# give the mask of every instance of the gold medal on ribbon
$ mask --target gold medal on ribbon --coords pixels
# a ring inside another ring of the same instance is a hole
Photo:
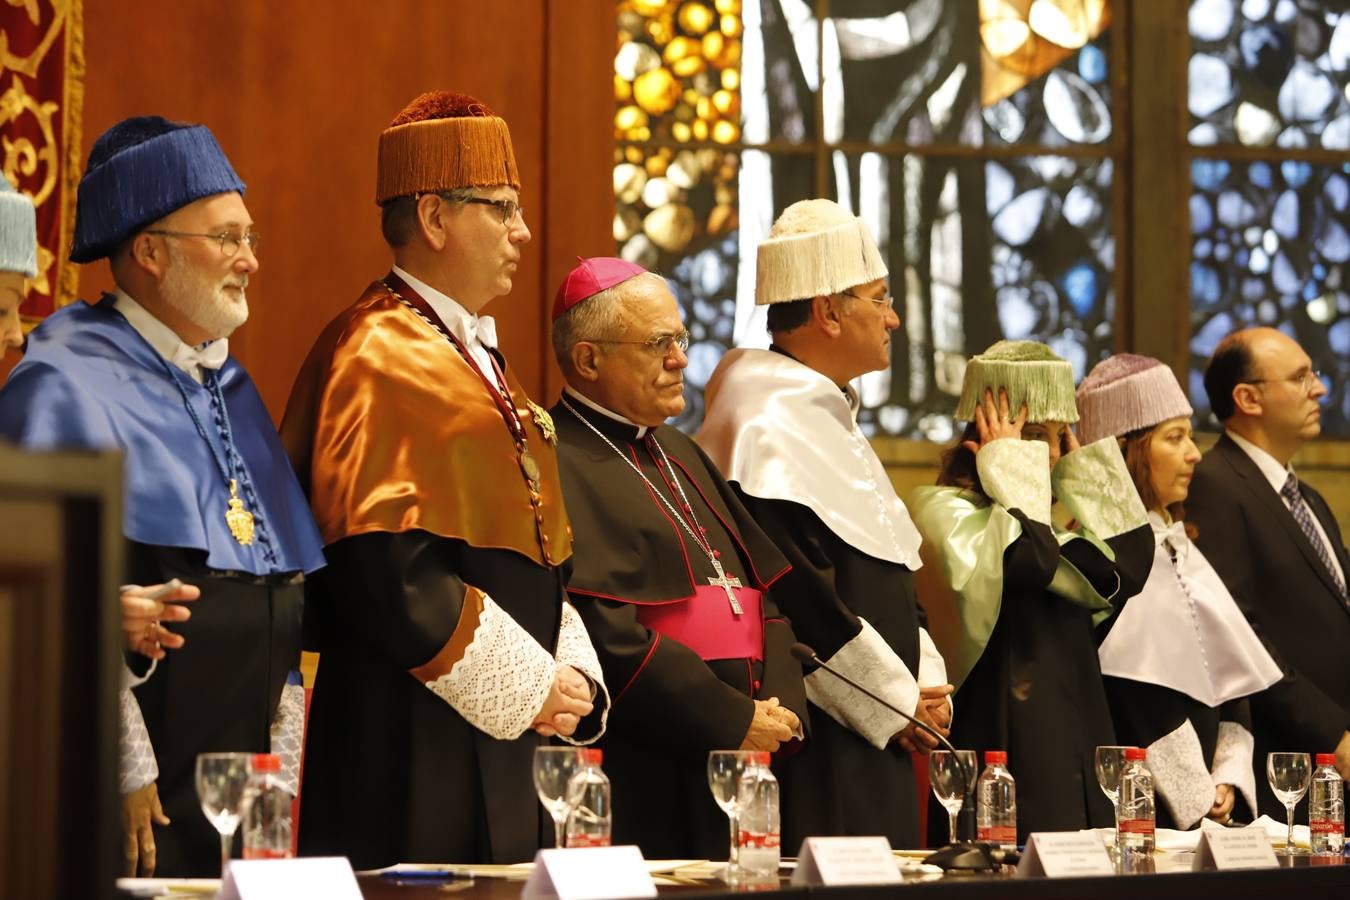
[[[229,486],[230,491],[229,508],[225,515],[227,525],[234,539],[242,546],[248,546],[253,543],[255,530],[254,517],[244,506],[242,499],[238,497],[236,480],[231,479]]]
[[[541,471],[537,462],[527,448],[522,447],[520,451],[519,460],[520,467],[527,480],[530,490],[537,493],[540,487],[541,477]]]
[[[526,404],[531,413],[536,424],[545,440],[550,444],[557,445],[557,434],[555,425],[549,412],[527,398]]]

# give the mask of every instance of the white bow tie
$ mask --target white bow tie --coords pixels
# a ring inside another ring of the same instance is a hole
[[[1167,543],[1178,559],[1184,559],[1188,554],[1191,544],[1189,538],[1186,533],[1184,521],[1174,521],[1160,530],[1155,530],[1156,539],[1158,543]]]
[[[470,343],[476,338],[477,342],[487,349],[496,349],[498,341],[494,318],[488,316],[479,316],[465,318],[465,331]]]
[[[193,347],[181,342],[175,351],[171,361],[175,366],[191,374],[196,366],[219,371],[228,357],[228,339],[222,338],[207,343],[199,347]]]

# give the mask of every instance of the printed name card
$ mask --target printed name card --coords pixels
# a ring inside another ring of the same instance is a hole
[[[361,900],[362,895],[349,861],[344,857],[307,857],[290,859],[256,860],[231,860],[227,866],[217,900],[290,900],[297,897],[323,897],[332,900]]]
[[[1030,834],[1017,871],[1017,877],[1076,877],[1115,874],[1114,868],[1099,836],[1093,832],[1048,832]]]
[[[1202,830],[1193,865],[1194,870],[1218,870],[1275,867],[1279,865],[1268,836],[1262,828],[1208,828]]]
[[[560,900],[604,900],[608,898],[653,897],[658,893],[639,849],[636,845],[621,846],[539,850],[535,858],[534,868],[522,891],[521,897],[556,897]]]
[[[897,883],[902,880],[888,841],[884,836],[869,837],[812,837],[804,839],[798,854],[798,861],[791,880],[792,885],[805,886],[824,886]]]

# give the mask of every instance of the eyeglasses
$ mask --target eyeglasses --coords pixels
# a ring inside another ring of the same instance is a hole
[[[1309,370],[1302,373],[1278,379],[1250,379],[1245,383],[1254,384],[1260,384],[1274,382],[1285,382],[1297,384],[1300,390],[1306,394],[1310,394],[1315,386],[1322,382],[1322,373],[1317,370]]]
[[[670,355],[674,349],[678,348],[681,352],[687,351],[690,345],[691,335],[686,329],[677,333],[657,335],[645,341],[632,341],[605,339],[586,339],[593,343],[618,344],[636,345],[644,347],[649,351],[664,358]]]
[[[493,207],[499,212],[502,227],[509,227],[518,215],[523,218],[523,209],[517,201],[508,199],[494,199],[478,197],[470,197],[459,199],[462,203],[484,205]]]
[[[172,237],[201,237],[215,240],[219,242],[222,255],[228,258],[235,257],[243,243],[247,243],[251,252],[256,253],[260,237],[259,233],[251,229],[242,236],[232,231],[224,231],[217,233],[200,233],[176,231],[157,229],[145,229],[144,233]]]
[[[861,300],[867,300],[882,306],[888,310],[893,308],[894,301],[894,297],[889,294],[880,298],[868,297],[856,294],[851,291],[846,290],[838,292],[839,294]]]

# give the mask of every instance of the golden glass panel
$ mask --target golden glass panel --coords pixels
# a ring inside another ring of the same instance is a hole
[[[660,115],[672,109],[680,98],[680,85],[670,71],[664,68],[657,68],[638,77],[632,84],[633,95],[640,107],[651,115]]]
[[[680,26],[686,33],[694,35],[702,35],[718,20],[713,10],[703,3],[691,0],[682,5],[679,10],[678,21]]]
[[[979,0],[982,73],[981,101],[984,106],[990,106],[1011,95],[1049,71],[1088,42],[1098,37],[1111,22],[1109,0]]]
[[[648,238],[659,248],[667,252],[678,252],[686,247],[695,234],[696,224],[695,215],[689,207],[678,203],[673,203],[661,207],[648,214],[643,222],[643,229]]]

